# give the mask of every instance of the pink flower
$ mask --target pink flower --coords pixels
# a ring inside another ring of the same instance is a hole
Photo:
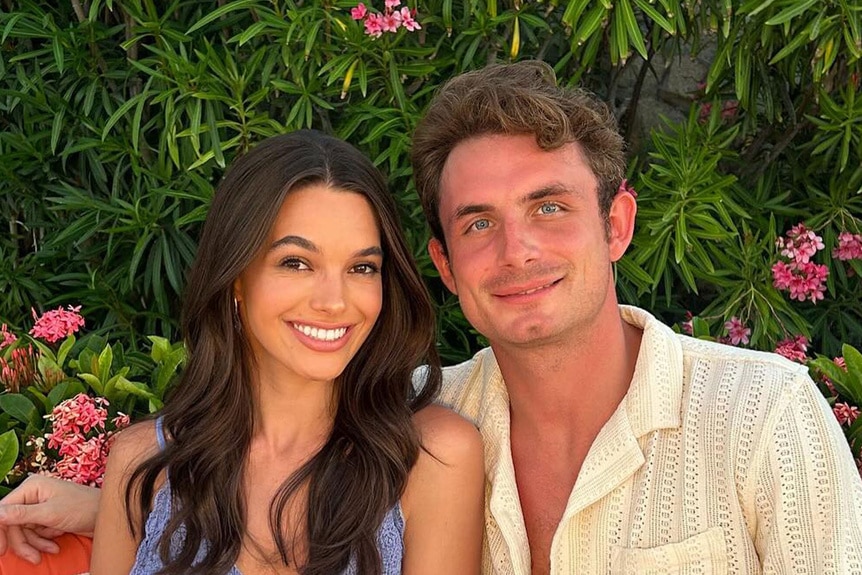
[[[862,234],[852,234],[848,232],[841,232],[838,237],[839,245],[833,251],[833,257],[839,260],[844,261],[855,259],[862,259]]]
[[[364,3],[359,3],[356,7],[352,8],[350,13],[353,20],[360,20],[364,18],[367,13],[367,9]]]
[[[810,262],[800,263],[794,260],[788,263],[778,261],[772,266],[773,281],[774,285],[777,289],[789,291],[791,299],[802,301],[809,299],[813,303],[825,299],[826,279],[829,273],[828,267]]]
[[[725,329],[728,331],[729,339],[730,343],[734,345],[745,344],[749,344],[749,337],[751,333],[751,329],[744,326],[740,320],[735,316],[724,324]]]
[[[836,402],[833,408],[833,412],[840,425],[851,425],[860,414],[859,408],[855,406],[850,406],[848,403]]]
[[[364,23],[365,31],[366,34],[374,37],[380,37],[383,31],[382,24],[382,18],[380,15],[372,13],[368,13]]]
[[[113,418],[112,422],[116,429],[120,429],[130,426],[130,416],[119,412],[117,417]]]
[[[388,11],[400,5],[400,0],[385,0],[385,6],[387,10]]]
[[[834,364],[845,371],[847,371],[846,361],[843,357],[839,356],[834,358],[833,361]]]
[[[415,10],[411,11],[408,7],[403,7],[400,11],[400,18],[402,26],[410,32],[422,29],[418,22],[414,19],[415,15]]]
[[[73,307],[68,305],[68,311],[60,307],[55,310],[46,311],[42,316],[37,317],[35,310],[30,309],[36,322],[29,333],[33,336],[44,340],[51,343],[61,340],[78,331],[79,328],[84,326],[84,320],[82,316],[76,312],[80,311],[80,306]]]
[[[736,100],[728,100],[723,102],[722,107],[721,116],[722,120],[726,120],[733,119],[736,115],[738,111],[739,106],[739,102]]]
[[[5,322],[0,328],[0,350],[8,346],[18,340],[17,336],[9,331]]]
[[[401,24],[400,18],[400,14],[398,12],[391,14],[386,14],[379,16],[380,26],[383,32],[388,32],[395,33]]]
[[[627,193],[631,194],[635,198],[639,197],[635,189],[628,181],[625,177],[621,182],[619,187],[617,191],[617,194],[623,193]]]
[[[47,447],[55,451],[59,457],[50,465],[39,465],[43,473],[91,486],[101,486],[108,453],[114,432],[106,430],[108,400],[99,396],[94,398],[82,393],[57,405],[47,417],[51,423],[51,431],[45,434],[42,445],[47,439]],[[111,420],[115,430],[129,425],[129,419],[127,415],[120,413]]]
[[[811,257],[818,251],[825,247],[821,237],[816,235],[813,231],[807,229],[803,222],[791,228],[784,238],[778,238],[776,242],[781,254],[799,264],[804,264],[809,262]]]
[[[693,335],[693,315],[690,311],[686,311],[685,315],[686,319],[685,321],[681,322],[682,331],[688,335]]]
[[[808,341],[806,337],[802,335],[798,335],[779,342],[775,352],[793,361],[804,363],[807,359],[807,351]]]

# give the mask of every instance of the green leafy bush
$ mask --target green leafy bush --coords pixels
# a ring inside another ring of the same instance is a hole
[[[361,14],[356,0],[171,0],[73,0],[67,3],[0,0],[0,218],[9,232],[0,234],[0,319],[21,332],[33,307],[79,303],[93,329],[87,343],[75,342],[62,370],[89,348],[79,384],[104,389],[128,365],[127,381],[137,381],[152,368],[147,333],[175,340],[185,270],[193,258],[196,238],[215,186],[229,161],[266,136],[306,127],[321,129],[354,142],[388,175],[414,255],[439,305],[439,349],[447,362],[465,359],[482,343],[438,279],[425,249],[428,237],[410,175],[410,134],[437,87],[455,74],[496,61],[538,58],[552,63],[561,83],[588,87],[612,106],[631,145],[629,179],[639,194],[639,218],[632,249],[616,269],[623,300],[652,309],[668,323],[681,322],[690,311],[702,333],[762,349],[789,349],[799,341],[831,357],[841,353],[843,343],[862,348],[862,261],[849,246],[862,232],[862,99],[856,97],[862,76],[862,5],[859,0],[619,0],[615,1],[423,0],[393,7],[370,3]],[[805,264],[821,275],[802,291],[789,286],[779,243],[801,223],[823,243]],[[695,57],[709,62],[700,75],[671,93],[667,77]],[[421,28],[376,29],[372,19],[404,9]],[[92,371],[106,349],[110,337],[110,370]],[[659,103],[670,119],[655,122]]]
[[[151,348],[149,354],[134,351],[126,353],[121,342],[110,342],[97,334],[87,334],[78,340],[74,334],[85,322],[74,308],[47,312],[37,319],[28,334],[17,335],[4,324],[0,333],[0,477],[13,485],[29,472],[47,472],[84,483],[100,484],[110,432],[134,419],[159,410],[185,361],[185,351],[182,345],[157,336],[150,336]],[[72,419],[84,427],[70,441],[70,453],[58,448],[60,439],[50,437],[73,424],[61,424],[64,414],[71,411]],[[94,410],[105,410],[100,421],[81,421],[93,416]]]

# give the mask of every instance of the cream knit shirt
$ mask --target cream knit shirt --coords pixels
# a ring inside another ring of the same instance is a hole
[[[808,376],[806,368],[776,355],[750,351],[680,336],[641,309],[621,306],[622,319],[644,331],[631,389],[591,446],[552,542],[551,574],[718,574],[723,573],[862,574],[862,482],[841,431],[829,407]],[[514,473],[510,444],[508,395],[492,350],[484,349],[468,362],[445,369],[442,401],[476,423],[484,439],[486,480],[486,531],[482,571],[489,575],[529,575],[530,553]]]

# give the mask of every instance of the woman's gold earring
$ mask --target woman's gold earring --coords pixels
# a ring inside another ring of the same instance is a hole
[[[234,312],[234,325],[237,330],[241,330],[241,324],[239,308],[239,304],[237,298],[233,296]]]

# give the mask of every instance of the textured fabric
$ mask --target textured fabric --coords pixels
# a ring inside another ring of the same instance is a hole
[[[171,515],[171,496],[168,482],[156,492],[152,509],[146,521],[144,538],[138,548],[135,562],[129,575],[153,575],[163,566],[158,553],[158,543]],[[403,555],[403,543],[404,523],[400,504],[396,504],[385,516],[377,535],[377,546],[381,557],[384,575],[400,575]],[[156,422],[157,439],[160,447],[164,449],[164,442],[161,423],[161,417]],[[359,575],[355,565],[352,560],[342,575]],[[178,549],[182,540],[181,535],[174,534],[172,549]],[[228,575],[242,575],[237,568],[233,566]],[[201,548],[197,556],[200,560],[204,555],[205,549]]]
[[[551,546],[551,574],[716,574],[721,573],[862,574],[862,481],[831,409],[808,376],[806,368],[776,355],[725,346],[678,335],[643,310],[621,306],[622,319],[644,331],[632,384],[624,400],[600,432],[585,459]],[[511,457],[509,400],[493,351],[485,349],[468,362],[445,369],[442,401],[476,423],[485,441],[486,527],[483,568],[485,574],[530,575],[530,554]]]

